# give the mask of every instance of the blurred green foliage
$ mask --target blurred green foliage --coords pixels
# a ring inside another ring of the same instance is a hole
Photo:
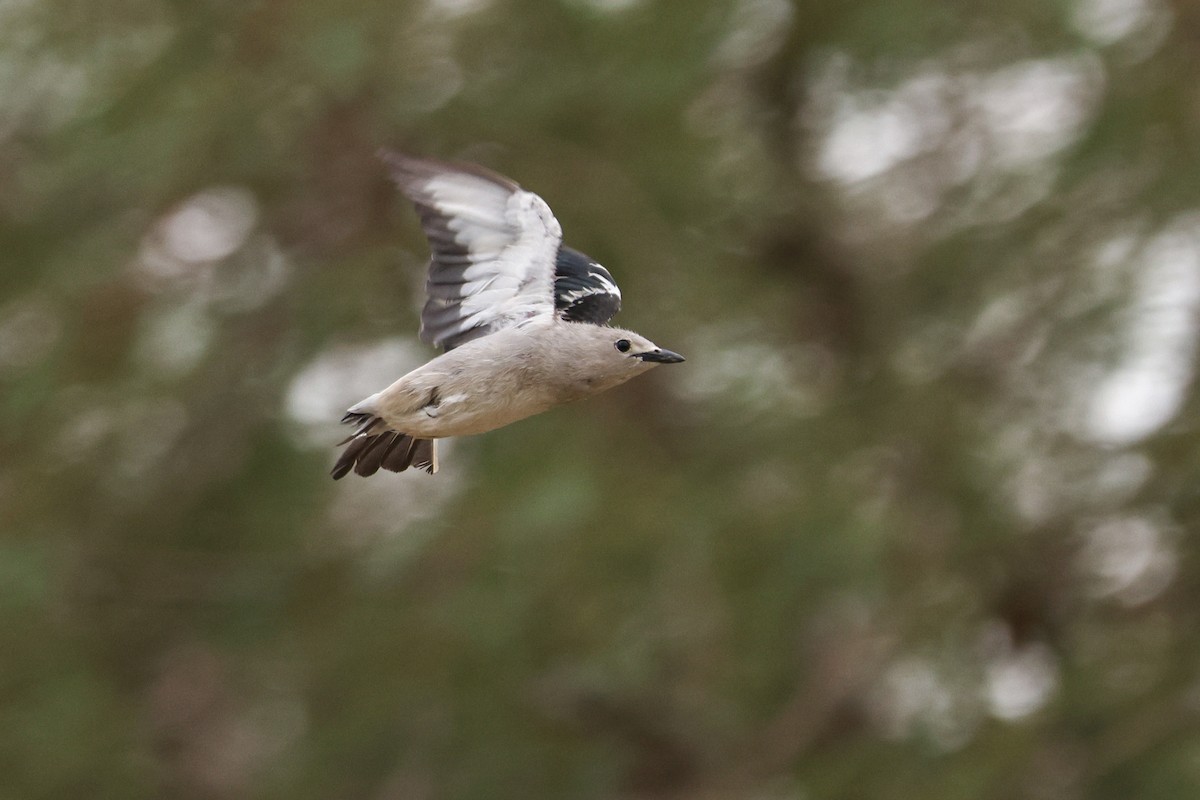
[[[1184,798],[1200,793],[1199,395],[1194,388],[1200,296],[1200,10],[1182,0],[787,2],[783,0],[255,0],[8,0],[0,11],[0,798],[931,798]],[[443,472],[329,481],[341,410],[433,354],[415,341],[425,243],[373,154],[381,146],[484,163],[543,195],[561,218],[568,242],[606,263],[623,287],[627,308],[618,319],[690,359],[594,399],[447,447]]]

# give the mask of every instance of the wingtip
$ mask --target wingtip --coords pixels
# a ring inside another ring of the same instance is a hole
[[[426,160],[413,156],[401,151],[386,147],[381,147],[376,152],[376,156],[389,172],[393,180],[402,184],[421,174],[423,165],[428,169]]]
[[[384,146],[377,149],[375,157],[387,165],[399,167],[414,158],[402,152],[389,147]]]
[[[385,146],[376,149],[376,157],[392,171],[393,179],[402,183],[414,179],[428,178],[440,173],[452,172],[471,175],[501,186],[510,191],[519,191],[521,187],[517,182],[493,170],[473,162],[416,156]]]

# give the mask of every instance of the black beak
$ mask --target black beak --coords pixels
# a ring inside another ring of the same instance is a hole
[[[685,358],[681,355],[672,351],[663,349],[657,349],[649,352],[636,354],[637,357],[646,362],[663,363],[679,363],[685,361]]]

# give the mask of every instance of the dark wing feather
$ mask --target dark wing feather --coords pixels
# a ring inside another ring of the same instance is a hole
[[[556,257],[555,306],[561,318],[571,321],[604,325],[619,311],[621,304],[621,293],[611,275],[603,266],[584,254],[567,246],[561,246]]]

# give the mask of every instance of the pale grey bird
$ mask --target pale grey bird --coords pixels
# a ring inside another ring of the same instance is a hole
[[[544,200],[504,177],[478,166],[420,159],[386,151],[381,153],[401,191],[414,203],[431,249],[420,337],[447,351],[349,409],[342,422],[358,424],[331,473],[338,480],[351,470],[366,477],[383,468],[399,473],[411,466],[433,473],[439,468],[436,439],[482,433],[614,387],[659,364],[684,362],[682,355],[661,348],[636,333],[606,325],[620,308],[621,294],[608,270],[585,255],[562,245],[561,227]]]

